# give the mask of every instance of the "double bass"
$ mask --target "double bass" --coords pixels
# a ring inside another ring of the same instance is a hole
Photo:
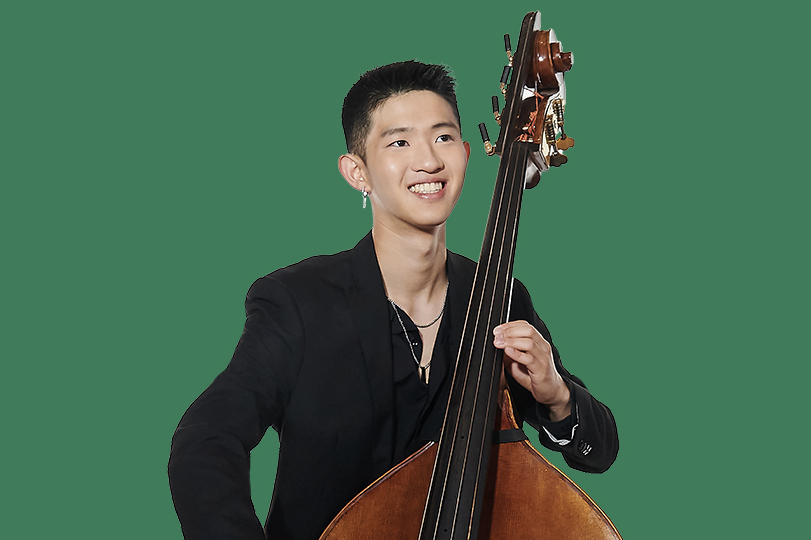
[[[542,173],[567,161],[564,151],[575,143],[564,131],[565,87],[562,74],[573,66],[571,53],[562,52],[553,30],[542,30],[538,11],[525,16],[514,56],[508,38],[504,39],[510,62],[503,71],[501,83],[505,104],[500,112],[498,99],[493,97],[493,110],[501,129],[495,144],[491,143],[483,123],[479,126],[487,153],[500,155],[500,166],[457,359],[440,440],[427,445],[382,476],[347,504],[321,536],[321,540],[397,539],[408,540],[484,540],[489,539],[622,540],[612,522],[582,490],[529,444],[516,422],[507,388],[501,390],[503,352],[492,345],[492,329],[508,320],[513,266],[521,201],[524,190],[536,186]]]

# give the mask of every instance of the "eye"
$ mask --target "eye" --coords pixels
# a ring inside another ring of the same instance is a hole
[[[449,134],[442,134],[444,135],[440,135],[437,139],[437,142],[448,142],[453,141],[453,136]]]
[[[404,140],[398,140],[393,142],[388,146],[399,147],[404,147],[408,146],[408,142]]]

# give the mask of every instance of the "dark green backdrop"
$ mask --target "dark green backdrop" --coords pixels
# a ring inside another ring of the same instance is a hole
[[[489,104],[504,62],[501,34],[517,35],[522,15],[537,8],[576,60],[568,80],[567,130],[578,140],[567,166],[550,174],[525,199],[516,273],[527,285],[569,368],[614,410],[622,446],[617,463],[603,476],[564,470],[600,504],[626,539],[763,538],[797,527],[791,495],[808,483],[807,401],[799,399],[810,355],[800,342],[808,324],[808,175],[798,165],[809,137],[802,131],[809,112],[800,95],[800,15],[772,1],[768,11],[750,2],[656,4],[639,0],[543,2],[327,2],[79,1],[29,2],[0,8],[2,291],[2,536],[7,538],[180,539],[165,474],[170,438],[183,411],[227,363],[242,329],[244,294],[255,278],[308,256],[349,248],[370,228],[371,214],[337,173],[336,160],[343,150],[339,111],[344,93],[361,72],[381,64],[409,58],[449,64],[457,77],[464,132],[474,147],[464,193],[449,226],[449,248],[476,258],[498,161],[481,152],[476,124],[485,120],[495,133]],[[277,441],[270,435],[255,452],[252,474],[256,510],[264,520],[272,488]]]

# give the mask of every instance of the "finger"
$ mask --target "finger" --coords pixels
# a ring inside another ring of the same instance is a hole
[[[540,336],[536,334],[528,337],[516,336],[506,336],[503,334],[495,334],[493,342],[497,348],[513,347],[525,351],[535,351],[539,356],[551,357],[552,351],[551,346]]]
[[[512,321],[498,326],[494,328],[494,334],[513,335],[530,335],[536,329],[526,321],[520,320],[518,321]]]
[[[521,365],[528,371],[536,371],[531,368],[535,367],[538,370],[539,363],[536,357],[524,351],[511,347],[506,347],[504,350],[504,354],[509,357],[512,361]]]
[[[526,369],[522,364],[513,361],[507,358],[506,363],[506,369],[516,382],[517,382],[523,387],[531,391],[531,384],[532,380],[530,375]]]
[[[540,344],[531,338],[527,337],[518,337],[500,338],[497,336],[494,340],[494,345],[498,348],[510,347],[524,351],[529,351],[536,349],[541,353],[543,353],[543,349]]]
[[[499,335],[506,337],[530,337],[537,340],[540,343],[545,344],[551,348],[546,340],[535,327],[525,321],[514,321],[512,322],[503,324],[494,328],[494,335],[498,336]]]

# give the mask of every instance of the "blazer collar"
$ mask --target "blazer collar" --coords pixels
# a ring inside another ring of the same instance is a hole
[[[390,332],[388,326],[388,308],[383,281],[370,232],[350,251],[351,258],[352,280],[350,291],[350,307],[353,319],[357,325],[357,331],[371,379],[376,381],[378,377],[391,380],[391,365]]]
[[[375,436],[385,440],[384,444],[375,444],[374,459],[376,467],[382,471],[391,467],[394,439],[393,364],[387,302],[383,282],[370,231],[350,252],[352,279],[349,296],[350,312],[355,325],[365,364],[372,401],[373,428]]]

